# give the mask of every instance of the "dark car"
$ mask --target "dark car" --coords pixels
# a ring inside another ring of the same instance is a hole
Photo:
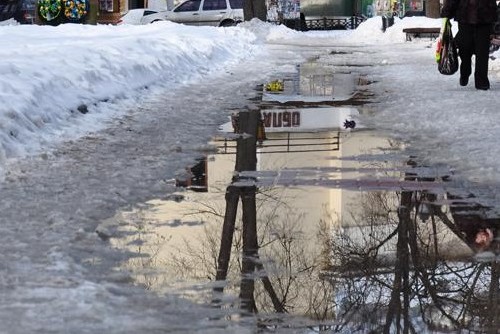
[[[35,23],[36,1],[37,0],[21,0],[21,5],[20,7],[14,16],[15,20],[22,24],[31,24]]]
[[[15,14],[18,10],[21,4],[19,0],[0,0],[0,21],[4,21],[13,18]]]
[[[33,24],[35,19],[36,4],[36,0],[0,0],[0,21],[6,21],[4,20],[14,19],[18,22],[22,24]]]

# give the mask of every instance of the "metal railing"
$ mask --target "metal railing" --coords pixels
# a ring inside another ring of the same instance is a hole
[[[306,18],[305,22],[308,30],[346,30],[355,29],[367,18],[360,16],[353,16],[349,17],[336,17],[330,18],[328,17],[309,19]]]
[[[362,22],[366,20],[366,17],[360,16],[353,16],[347,17],[340,16],[338,17],[320,17],[297,19],[293,19],[285,20],[282,22],[275,21],[271,21],[271,23],[279,24],[283,24],[289,28],[302,31],[311,30],[345,30],[356,29]]]
[[[333,151],[338,151],[340,148],[340,132],[333,133],[329,131],[327,132],[285,132],[272,134],[272,137],[259,142],[257,142],[257,154],[280,153],[299,153],[310,152]],[[213,141],[216,146],[218,154],[235,154],[237,146],[236,139],[230,138],[218,138]]]

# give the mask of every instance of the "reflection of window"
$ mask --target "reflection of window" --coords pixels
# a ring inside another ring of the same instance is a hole
[[[180,5],[180,6],[176,8],[175,12],[183,12],[194,11],[198,11],[201,3],[201,0],[188,0]]]
[[[205,0],[203,5],[203,9],[206,10],[223,10],[227,8],[226,0]]]
[[[243,0],[229,0],[230,5],[232,9],[239,9],[243,8]]]

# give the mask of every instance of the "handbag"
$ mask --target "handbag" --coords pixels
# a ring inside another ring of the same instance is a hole
[[[438,69],[441,74],[447,75],[451,75],[457,72],[459,67],[458,53],[456,43],[453,36],[451,23],[449,19],[445,18],[441,29],[440,34],[437,45],[436,52],[436,60],[438,64]]]

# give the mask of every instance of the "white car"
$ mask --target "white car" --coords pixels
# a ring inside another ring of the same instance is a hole
[[[188,0],[173,8],[171,11],[163,12],[167,20],[188,25],[199,25],[222,26],[233,26],[243,21],[243,0]]]
[[[125,24],[138,25],[149,24],[154,22],[166,20],[164,12],[149,9],[141,8],[139,9],[132,9],[122,16],[118,22],[118,24]]]

